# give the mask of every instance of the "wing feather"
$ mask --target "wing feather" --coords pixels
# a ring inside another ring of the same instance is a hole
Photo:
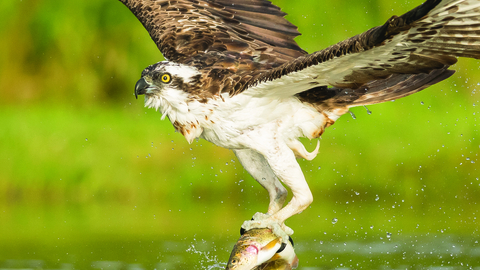
[[[354,89],[350,88],[340,88],[323,86],[304,92],[298,94],[298,98],[304,102],[308,102],[318,110],[328,113],[333,113],[339,116],[347,112],[350,107],[361,106],[379,103],[394,100],[413,94],[448,78],[456,72],[452,70],[448,70],[448,65],[441,69],[436,69],[428,73],[410,74],[396,74],[384,79],[375,80],[365,84],[362,87]]]
[[[263,65],[268,68],[280,65],[302,55],[306,54],[293,39],[300,34],[296,27],[284,18],[286,14],[276,6],[265,0],[249,0],[245,1],[237,0],[180,0],[174,1],[152,0],[119,0],[127,6],[145,27],[164,56],[171,61],[188,64],[194,64],[200,67],[205,67],[197,59],[206,54],[220,62],[226,57],[239,58],[241,54],[248,56],[253,63],[253,57],[262,57],[270,60]],[[261,64],[255,68],[261,68]]]
[[[347,89],[353,90],[374,89],[376,93],[369,98],[357,96],[350,99],[351,103],[342,107],[357,106],[360,99],[365,104],[381,102],[381,98],[388,100],[408,95],[431,84],[452,75],[445,69],[457,62],[456,57],[480,58],[480,0],[428,0],[423,4],[399,17],[393,16],[386,23],[320,51],[307,55],[293,39],[299,35],[296,27],[284,18],[285,13],[267,0],[179,0],[175,1],[153,0],[119,0],[130,9],[145,27],[164,56],[171,61],[196,66],[202,73],[201,83],[203,91],[197,93],[202,101],[225,92],[234,95],[242,93],[250,95],[282,97],[296,95],[306,102],[320,104],[318,97],[346,99],[343,95],[331,97],[332,90]],[[381,94],[379,89],[382,84],[387,86],[392,95]],[[415,89],[404,86],[407,82],[415,84]],[[368,95],[372,90],[362,93]],[[329,104],[336,104],[329,99]]]
[[[404,74],[411,75],[423,73],[435,77],[435,70],[443,70],[447,67],[457,62],[456,57],[465,57],[480,58],[480,0],[428,0],[422,5],[399,17],[393,16],[384,25],[373,28],[361,34],[312,54],[300,57],[279,67],[260,74],[246,85],[248,95],[257,95],[290,96],[306,91],[322,91],[327,88],[321,86],[332,86],[336,89],[358,89],[373,84],[377,79],[384,82],[400,78],[397,74]],[[432,80],[422,80],[427,84],[438,81]],[[447,78],[445,71],[443,76],[436,76],[436,78]],[[416,81],[417,88],[421,88],[420,84]]]

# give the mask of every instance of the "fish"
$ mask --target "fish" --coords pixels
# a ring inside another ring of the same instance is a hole
[[[254,229],[244,232],[235,245],[233,249],[226,267],[226,270],[287,270],[296,269],[298,266],[298,257],[296,256],[291,238],[287,243],[282,243],[281,239],[273,233],[271,229],[265,228]]]

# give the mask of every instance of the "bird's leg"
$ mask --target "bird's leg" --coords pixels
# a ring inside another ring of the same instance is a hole
[[[255,147],[264,157],[273,173],[288,187],[290,188],[293,194],[293,198],[286,206],[270,216],[264,219],[259,220],[255,220],[255,215],[253,221],[246,221],[241,227],[247,230],[254,228],[271,228],[276,235],[282,238],[283,242],[288,241],[288,236],[293,234],[293,230],[284,225],[284,221],[290,217],[301,212],[309,206],[314,199],[300,167],[295,158],[294,154],[286,144],[280,141],[273,140],[269,142],[265,142],[261,145],[255,145]]]
[[[274,214],[282,208],[285,202],[288,193],[284,186],[282,185],[273,172],[264,157],[256,151],[249,149],[239,149],[234,151],[239,161],[254,179],[268,191],[270,200],[268,210],[264,218]],[[257,213],[257,218],[260,218],[261,213]]]

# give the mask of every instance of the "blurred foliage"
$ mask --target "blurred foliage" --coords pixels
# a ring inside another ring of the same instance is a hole
[[[35,239],[42,237],[56,246],[57,238],[72,234],[81,239],[82,230],[99,234],[164,235],[187,233],[221,234],[231,240],[236,239],[237,228],[256,211],[265,211],[268,204],[267,193],[246,174],[231,152],[201,140],[190,145],[155,111],[142,108],[143,102],[134,100],[133,87],[143,68],[164,59],[139,22],[122,4],[114,0],[56,1],[51,0],[0,1],[0,127],[0,212],[2,216],[0,239],[5,243],[12,243],[24,238]],[[357,119],[345,115],[323,135],[318,158],[311,162],[300,161],[316,199],[308,210],[288,221],[299,236],[329,231],[328,237],[341,238],[375,224],[382,236],[386,231],[403,232],[437,232],[441,229],[479,236],[476,222],[480,192],[479,91],[478,61],[463,59],[454,67],[458,72],[449,80],[407,98],[370,107],[371,115],[363,108],[354,109]],[[287,18],[304,34],[296,39],[310,53],[383,23],[393,14],[399,15],[422,2],[374,0],[302,1],[273,1],[289,14]],[[314,149],[315,142],[305,140],[308,149]],[[332,218],[338,218],[342,225],[332,226]],[[184,222],[190,218],[202,222]]]
[[[1,103],[11,104],[39,102],[66,103],[75,105],[98,104],[108,101],[126,100],[124,88],[137,78],[144,67],[151,63],[151,59],[160,60],[161,56],[138,21],[134,17],[120,2],[111,1],[3,1],[0,5],[3,14],[0,32],[3,37],[9,37],[1,44],[2,60],[0,64],[1,88],[12,90],[2,92]]]

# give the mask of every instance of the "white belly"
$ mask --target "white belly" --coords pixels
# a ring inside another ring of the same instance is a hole
[[[222,100],[215,101],[214,109],[209,117],[209,121],[202,125],[203,131],[201,137],[219,146],[230,149],[235,149],[248,148],[249,140],[252,140],[252,133],[256,134],[258,140],[267,140],[272,139],[285,141],[287,144],[297,140],[298,137],[317,138],[322,134],[327,121],[326,116],[313,108],[301,102],[296,97],[290,97],[281,99],[277,99],[270,97],[253,97],[241,94],[231,98],[225,95]]]

